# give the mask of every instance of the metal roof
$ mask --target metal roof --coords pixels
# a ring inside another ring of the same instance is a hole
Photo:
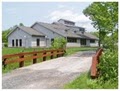
[[[32,28],[24,26],[18,26],[18,27],[29,34],[33,36],[45,36],[43,33],[39,32],[36,30]]]
[[[81,33],[74,33],[72,29],[70,29],[72,28],[64,25],[65,24],[56,23],[50,24],[50,23],[36,22],[43,26],[47,28],[47,29],[51,29],[50,30],[59,34],[65,37],[72,37],[79,38],[92,39],[99,39],[97,37],[89,33],[84,32],[83,34]]]
[[[16,26],[7,36],[7,37],[11,34],[18,28],[19,28],[30,35],[35,36],[45,36],[43,33],[39,32],[36,30],[32,28],[24,26]]]

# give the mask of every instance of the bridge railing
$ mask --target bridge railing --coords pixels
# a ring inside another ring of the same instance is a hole
[[[26,52],[19,53],[15,54],[5,55],[2,56],[2,64],[4,67],[5,69],[6,65],[14,63],[19,63],[19,67],[23,67],[24,66],[24,62],[27,60],[32,60],[34,65],[36,62],[37,64],[37,59],[40,58],[42,58],[44,62],[46,59],[46,57],[50,57],[51,60],[52,58],[53,60],[54,56],[59,57],[64,55],[65,53],[65,49],[57,49],[53,50],[44,50],[40,51]]]
[[[93,77],[93,79],[98,77],[99,73],[99,69],[97,67],[98,63],[99,65],[99,60],[103,50],[101,47],[92,58],[91,73],[90,74],[92,79]]]

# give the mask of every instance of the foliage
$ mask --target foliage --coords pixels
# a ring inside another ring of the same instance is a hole
[[[5,43],[4,46],[7,47],[8,47],[8,43]]]
[[[7,38],[8,34],[12,31],[8,29],[9,30],[2,31],[2,42],[7,43],[8,42]]]
[[[103,82],[106,81],[112,81],[113,82],[118,80],[118,51],[114,51],[106,50],[107,51],[103,52],[103,55],[101,57],[99,66],[98,66],[100,70],[100,78]]]
[[[89,32],[92,34],[99,38],[99,32]]]
[[[115,80],[115,82],[107,81],[101,84],[102,83],[98,80],[100,79],[94,79],[94,80],[90,78],[90,74],[88,73],[84,73],[82,74],[74,80],[73,81],[69,83],[64,86],[65,89],[117,89],[118,88],[118,84]]]
[[[66,46],[67,40],[64,38],[55,38],[53,42],[52,43],[52,48],[58,49],[59,48],[65,48]]]
[[[23,23],[19,23],[19,26],[24,26],[24,24]]]
[[[114,38],[113,34],[116,32],[117,34],[118,28],[118,2],[95,2],[93,3],[84,10],[83,13],[87,16],[89,16],[89,19],[92,20],[92,23],[94,27],[98,30],[99,30],[99,41],[104,41],[104,38],[109,34],[111,34],[111,37]],[[112,42],[114,41],[112,38]],[[100,46],[100,43],[99,44]]]

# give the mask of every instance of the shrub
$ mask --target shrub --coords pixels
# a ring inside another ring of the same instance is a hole
[[[66,46],[67,41],[66,40],[65,38],[56,38],[55,38],[53,43],[52,41],[52,48],[58,49],[59,48],[65,48]]]
[[[98,68],[100,68],[100,79],[104,81],[102,82],[107,81],[118,81],[118,51],[117,50],[115,51],[105,50],[107,51],[103,52],[103,54],[100,58],[100,65],[99,63]]]
[[[7,47],[8,47],[8,43],[5,43],[4,46]]]

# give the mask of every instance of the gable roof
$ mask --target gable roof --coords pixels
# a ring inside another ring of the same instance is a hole
[[[39,32],[36,30],[32,28],[23,26],[20,26],[18,27],[27,33],[33,36],[45,36],[43,33]]]
[[[89,33],[85,32],[83,33],[85,34],[80,33],[76,33],[80,36],[81,36],[81,38],[91,39],[95,39],[98,40],[100,39],[95,36]]]
[[[24,26],[16,26],[16,27],[13,31],[8,34],[8,36],[14,32],[17,28],[19,28],[25,32],[32,36],[45,36],[43,33],[39,32],[36,30],[32,28]]]

